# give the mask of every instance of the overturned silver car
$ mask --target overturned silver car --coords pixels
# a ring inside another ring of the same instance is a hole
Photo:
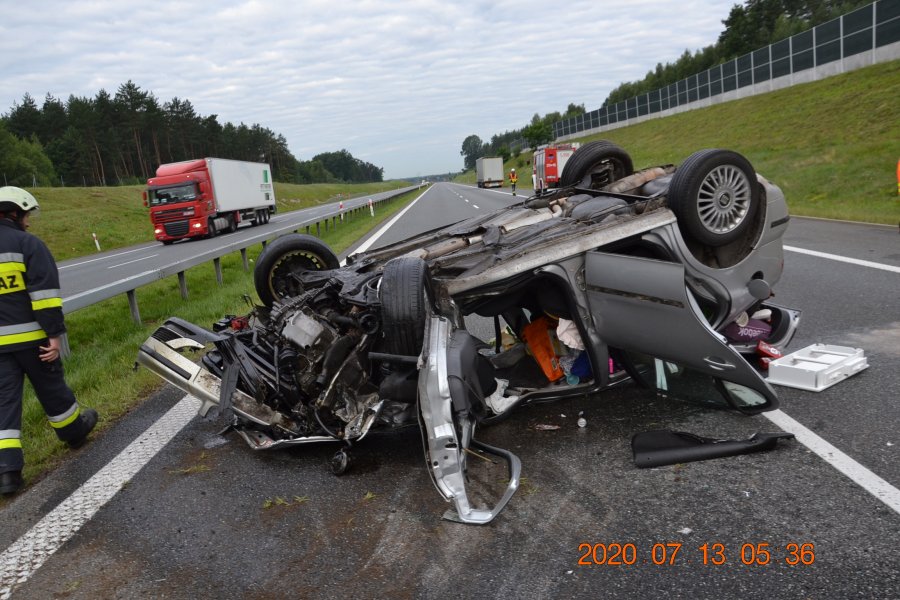
[[[759,342],[776,348],[790,341],[800,313],[768,302],[783,269],[782,240],[789,219],[782,191],[756,172],[743,156],[727,150],[704,150],[691,155],[679,168],[669,165],[634,171],[629,154],[614,144],[602,140],[582,146],[567,163],[560,188],[489,215],[477,217],[348,259],[346,266],[316,237],[294,234],[275,239],[260,255],[253,275],[261,304],[245,316],[223,318],[211,331],[175,318],[167,321],[140,348],[137,361],[203,401],[202,415],[214,407],[254,449],[327,441],[342,443],[330,466],[338,475],[349,468],[351,446],[374,428],[421,426],[427,467],[440,493],[454,506],[444,517],[468,523],[489,523],[517,491],[521,466],[514,454],[476,441],[476,428],[499,421],[517,407],[534,401],[594,392],[628,381],[671,397],[699,400],[751,414],[777,407],[777,396],[753,364]],[[505,459],[510,481],[493,507],[473,507],[466,489],[466,451],[470,446]],[[478,316],[489,333],[466,330]],[[187,354],[203,350],[199,364]]]

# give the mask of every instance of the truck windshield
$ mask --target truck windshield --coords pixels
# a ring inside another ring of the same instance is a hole
[[[156,206],[184,202],[194,200],[198,195],[196,183],[189,183],[176,186],[161,188],[155,188],[148,189],[148,198],[150,206]]]

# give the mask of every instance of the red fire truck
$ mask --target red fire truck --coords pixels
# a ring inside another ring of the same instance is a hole
[[[563,171],[566,162],[580,145],[580,143],[575,142],[566,144],[553,144],[540,146],[533,154],[533,183],[535,192],[539,193],[546,189],[558,187],[559,178]]]

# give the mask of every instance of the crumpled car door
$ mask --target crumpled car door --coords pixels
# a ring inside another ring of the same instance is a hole
[[[657,388],[664,392],[667,387],[666,374],[692,372],[709,376],[706,380],[717,385],[708,387],[710,393],[724,395],[730,404],[742,412],[753,413],[777,407],[777,397],[773,389],[739,353],[729,346],[726,340],[709,326],[698,305],[686,286],[684,268],[682,264],[646,258],[593,251],[586,253],[585,264],[586,291],[597,331],[607,346],[654,357],[657,371],[655,379]]]
[[[467,350],[464,336],[468,336],[467,332],[456,329],[449,320],[441,316],[431,315],[427,321],[418,386],[420,415],[428,470],[439,492],[453,507],[444,514],[445,519],[472,524],[487,524],[501,512],[518,488],[521,471],[521,461],[512,453],[480,442],[474,438],[475,418],[465,385],[453,385],[466,377],[466,371],[477,367],[464,357],[473,356]],[[466,490],[466,450],[471,447],[503,459],[507,465],[509,478],[505,491],[492,508],[473,507]]]

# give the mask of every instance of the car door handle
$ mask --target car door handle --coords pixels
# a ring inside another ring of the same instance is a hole
[[[734,364],[719,358],[715,357],[710,357],[708,356],[703,359],[711,368],[722,371],[733,370],[737,367]]]

